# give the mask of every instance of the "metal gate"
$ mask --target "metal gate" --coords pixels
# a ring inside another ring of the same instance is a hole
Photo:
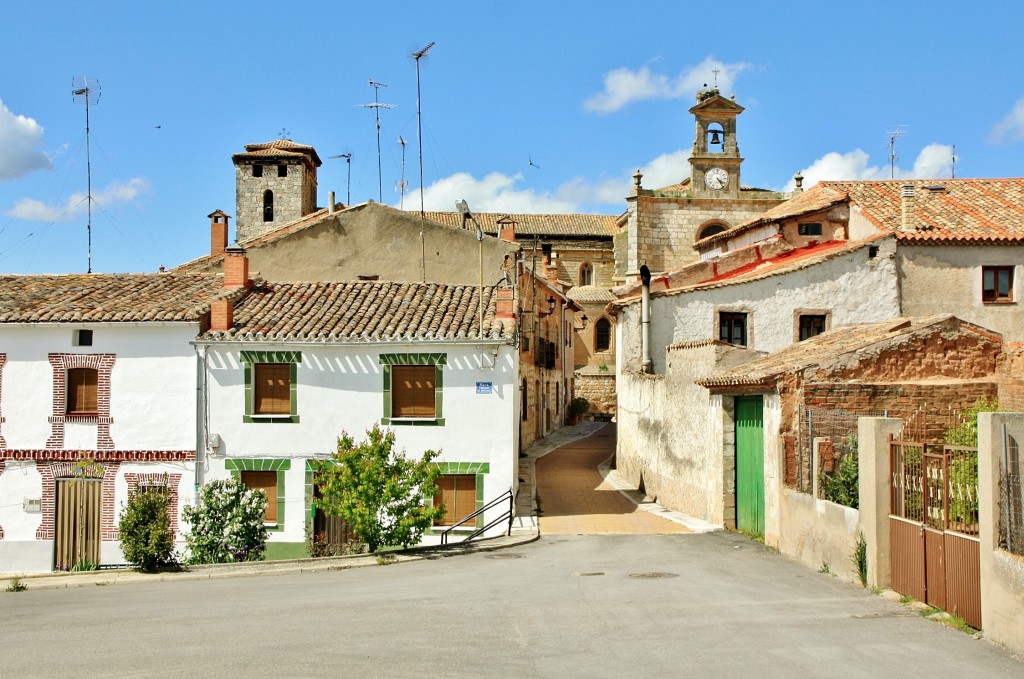
[[[96,566],[100,563],[102,500],[102,479],[67,478],[55,480],[54,547],[53,569],[58,570],[70,570],[85,562]]]
[[[764,471],[763,396],[738,396],[735,401],[736,489],[736,529],[756,535],[764,535]]]
[[[978,500],[977,449],[893,440],[890,445],[891,477],[890,537],[892,585],[896,591],[957,615],[976,628],[981,626],[980,585],[980,550],[978,518]]]

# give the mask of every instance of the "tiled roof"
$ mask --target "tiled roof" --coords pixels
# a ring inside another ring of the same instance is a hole
[[[370,281],[350,282],[286,283],[268,282],[253,288],[234,310],[235,327],[231,331],[207,333],[204,337],[213,340],[378,341],[477,339],[478,333],[478,288],[474,286]],[[510,340],[514,330],[514,319],[495,319],[496,296],[492,288],[485,288],[484,339]]]
[[[517,237],[538,235],[545,236],[612,237],[619,231],[616,223],[619,215],[573,214],[519,214],[497,213],[472,213],[485,233],[498,234],[498,220],[509,218],[516,223],[515,229]],[[429,219],[449,226],[462,228],[462,215],[457,212],[428,212],[424,215]],[[471,221],[468,228],[475,229]]]
[[[0,276],[0,322],[87,322],[196,321],[208,310],[210,301],[223,292],[223,278],[214,274],[96,274]]]
[[[1024,178],[999,178],[993,179],[896,180],[877,181],[822,182],[829,188],[848,194],[852,202],[861,207],[869,219],[881,228],[896,233],[899,241],[942,243],[986,242],[993,243],[1024,241]],[[906,184],[914,185],[914,230],[901,232],[901,187]]]
[[[595,286],[579,286],[570,288],[565,295],[570,299],[578,303],[606,303],[616,300],[615,295],[608,289]]]
[[[797,217],[819,211],[845,201],[848,195],[843,191],[832,187],[825,183],[819,183],[807,191],[797,194],[792,198],[768,210],[757,217],[727,230],[707,237],[694,244],[694,249],[701,249],[734,237],[739,234],[773,222]]]
[[[315,166],[319,167],[322,163],[318,155],[312,146],[297,143],[287,139],[280,139],[269,142],[245,145],[246,152],[232,155],[234,159],[250,156],[263,156],[278,157],[296,154],[310,158]]]
[[[732,369],[697,380],[697,384],[708,388],[719,387],[769,386],[781,375],[818,366],[842,363],[843,358],[898,337],[931,330],[937,326],[956,327],[980,332],[990,338],[994,336],[991,332],[965,322],[949,314],[920,319],[895,319],[887,322],[847,325],[830,330],[812,338],[792,344],[777,351]]]

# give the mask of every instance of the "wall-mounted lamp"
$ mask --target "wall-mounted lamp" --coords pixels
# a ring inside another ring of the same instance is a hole
[[[547,300],[547,311],[538,311],[538,316],[541,317],[547,316],[553,313],[555,308],[555,300],[552,295]]]
[[[587,326],[589,319],[585,313],[578,318],[582,325],[574,325],[574,329],[578,331],[584,330]]]

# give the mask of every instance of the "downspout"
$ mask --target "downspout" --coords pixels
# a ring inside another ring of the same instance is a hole
[[[650,284],[651,276],[649,268],[645,264],[640,267],[640,274],[642,285],[641,310],[641,336],[642,372],[648,374],[653,374],[653,363],[650,352]]]
[[[196,448],[194,482],[194,496],[195,506],[199,506],[199,495],[203,480],[202,475],[206,437],[206,411],[205,407],[206,397],[206,346],[195,345],[197,358],[196,387]]]

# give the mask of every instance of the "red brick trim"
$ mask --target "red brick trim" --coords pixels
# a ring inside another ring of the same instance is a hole
[[[4,450],[6,447],[6,442],[2,434],[2,426],[5,421],[5,419],[2,414],[3,411],[2,406],[2,402],[3,368],[7,359],[6,354],[0,352],[0,450]],[[2,530],[0,530],[0,539],[2,539]],[[2,468],[0,468],[0,473],[2,473]]]
[[[26,449],[0,450],[0,460],[41,461],[78,461],[82,456],[100,463],[117,462],[181,462],[194,461],[197,453],[193,450],[90,450],[82,451],[78,450]]]
[[[97,448],[102,450],[113,449],[114,443],[110,435],[110,422],[111,370],[116,359],[115,354],[72,354],[50,353],[48,357],[53,373],[53,416],[49,419],[51,426],[51,434],[46,443],[47,449],[62,449],[64,445],[65,422],[97,423]],[[67,416],[66,411],[66,375],[68,370],[74,368],[88,368],[97,370],[97,413],[96,417],[86,416]]]
[[[147,483],[161,485],[166,481],[168,490],[172,536],[176,536],[179,529],[178,503],[179,497],[179,488],[182,474],[158,473],[125,473],[125,478],[130,493],[137,491],[140,484]]]
[[[41,523],[36,532],[36,540],[54,540],[55,502],[55,487],[56,479],[74,477],[74,461],[59,461],[47,463],[37,463],[37,468],[42,478],[42,512]],[[109,462],[102,465],[104,471],[102,481],[101,540],[106,541],[117,540],[117,534],[115,526],[114,498],[115,480],[121,462]],[[76,454],[75,461],[81,459]]]

